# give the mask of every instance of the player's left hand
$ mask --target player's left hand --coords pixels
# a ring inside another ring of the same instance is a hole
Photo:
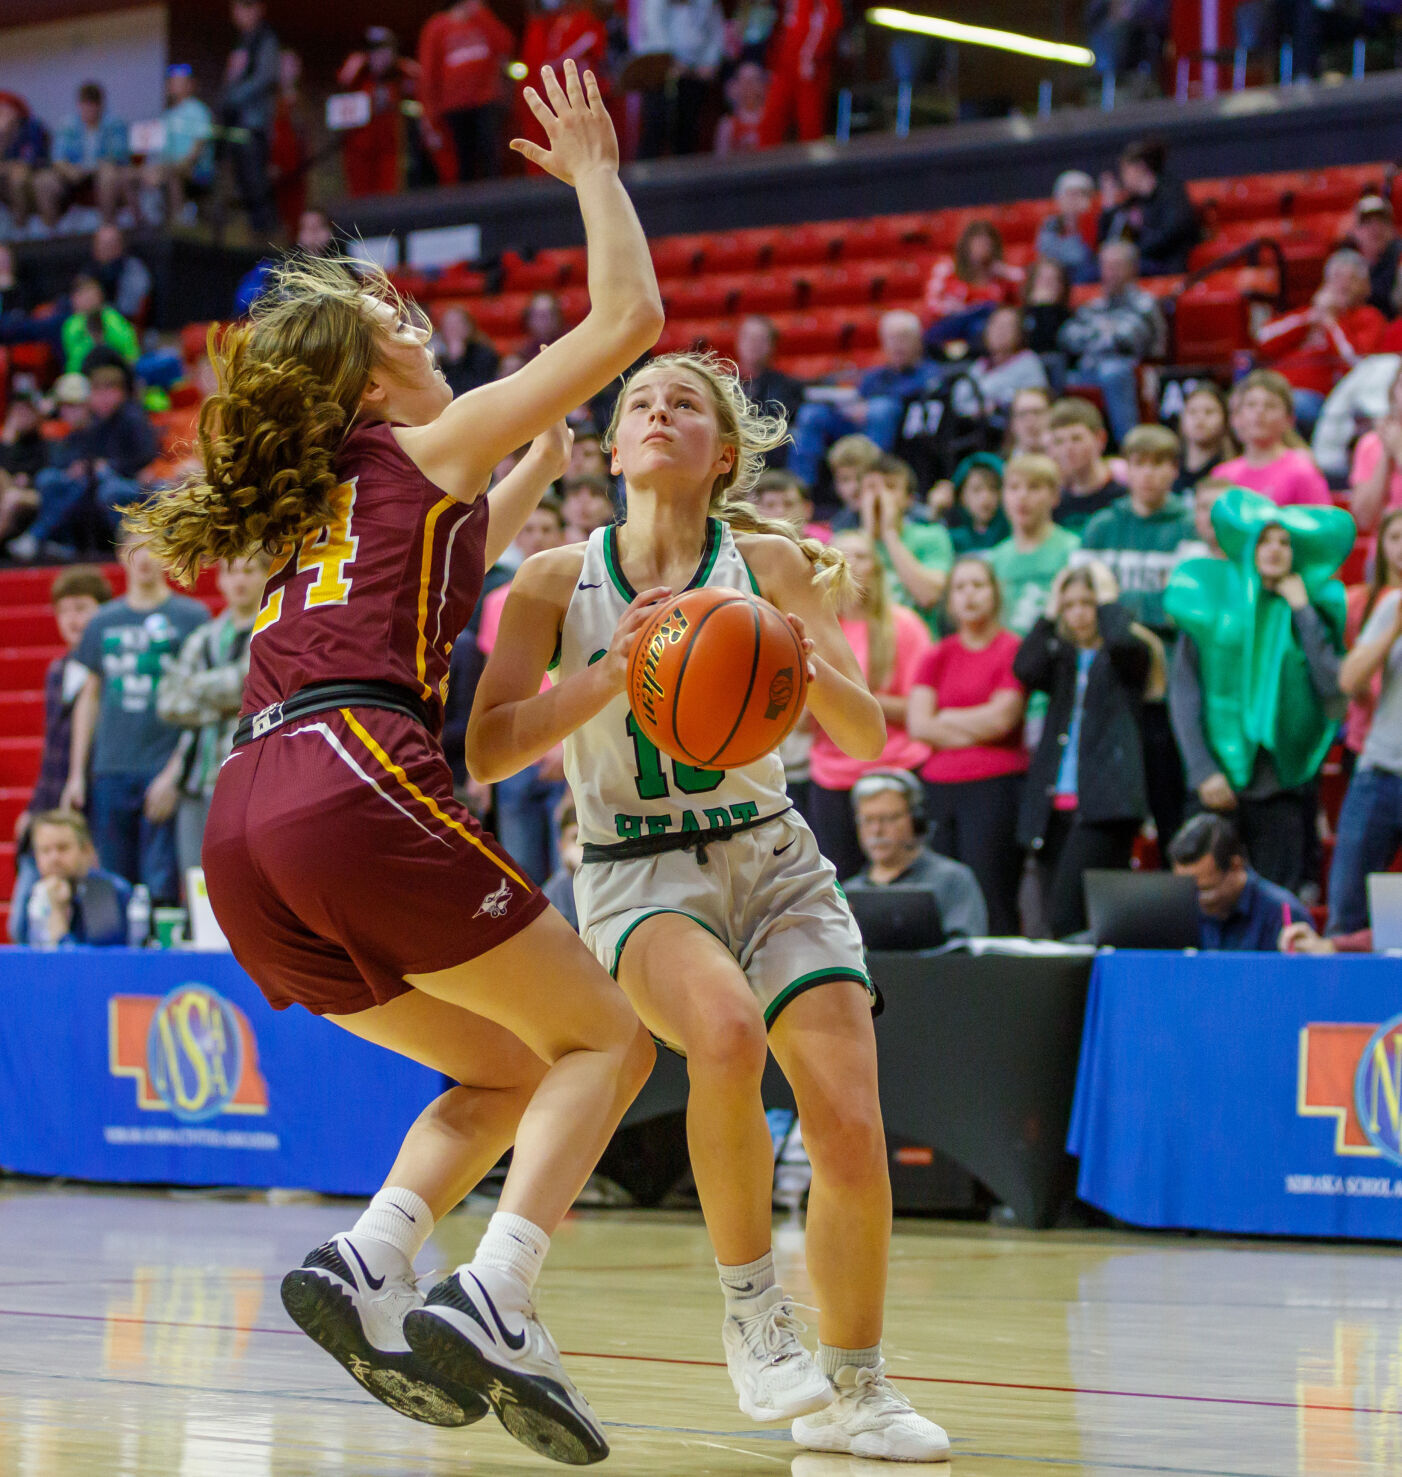
[[[797,636],[805,658],[807,678],[810,683],[817,680],[817,669],[813,654],[815,649],[814,642],[807,637],[805,625],[801,617],[788,612],[785,617]]]
[[[531,443],[528,454],[540,468],[544,477],[553,483],[563,476],[569,465],[575,434],[563,418],[538,436]]]

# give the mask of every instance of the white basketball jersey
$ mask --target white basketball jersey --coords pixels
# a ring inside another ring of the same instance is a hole
[[[652,835],[715,829],[777,814],[789,807],[782,761],[775,752],[748,766],[724,771],[694,768],[665,757],[640,731],[622,692],[604,710],[565,740],[565,769],[576,807],[580,841],[605,846]],[[610,526],[590,534],[578,582],[563,622],[553,679],[559,681],[583,670],[606,653],[618,623],[636,595],[623,571],[618,553],[617,528]],[[716,587],[759,592],[726,524],[712,517],[699,567],[687,588]]]

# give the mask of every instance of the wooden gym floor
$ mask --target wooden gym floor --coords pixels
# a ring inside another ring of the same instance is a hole
[[[952,1223],[902,1222],[895,1241],[887,1339],[892,1369],[917,1405],[950,1429],[954,1463],[920,1469],[959,1477],[1159,1477],[1334,1477],[1402,1471],[1402,1262],[1394,1250],[1088,1233],[1020,1233]],[[348,1203],[8,1186],[0,1187],[0,1473],[5,1477],[356,1477],[561,1471],[512,1442],[491,1418],[461,1433],[440,1432],[398,1417],[362,1392],[288,1323],[277,1295],[281,1273],[356,1213]],[[541,1311],[609,1432],[614,1452],[605,1470],[630,1477],[711,1474],[871,1477],[903,1468],[798,1452],[783,1429],[755,1428],[739,1415],[720,1359],[718,1295],[700,1219],[668,1213],[580,1214],[555,1239]],[[439,1230],[419,1266],[448,1266],[471,1253],[482,1219],[458,1213]],[[810,1300],[797,1227],[780,1226],[775,1239],[785,1283],[800,1301]]]

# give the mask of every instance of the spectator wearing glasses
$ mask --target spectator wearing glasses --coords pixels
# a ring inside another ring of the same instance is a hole
[[[927,827],[923,791],[918,779],[907,771],[883,770],[864,775],[852,788],[851,799],[864,867],[842,883],[845,890],[859,891],[887,886],[916,887],[929,890],[938,908],[943,931],[947,938],[974,938],[988,934],[988,912],[974,872],[963,864],[929,849],[924,840]]]

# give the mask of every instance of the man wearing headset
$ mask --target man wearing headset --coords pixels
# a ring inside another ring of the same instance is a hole
[[[927,888],[934,894],[946,938],[984,936],[988,929],[987,906],[973,872],[968,866],[929,850],[922,841],[926,828],[923,784],[911,773],[899,770],[877,770],[862,776],[851,790],[859,843],[868,864],[862,872],[842,883],[847,892],[891,885]]]

